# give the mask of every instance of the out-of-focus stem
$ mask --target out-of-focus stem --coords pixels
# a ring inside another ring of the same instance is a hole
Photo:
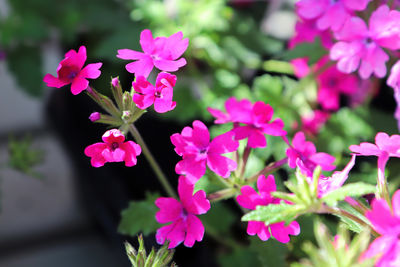
[[[245,179],[246,181],[251,183],[252,182],[256,181],[260,175],[264,175],[272,172],[279,168],[283,165],[287,163],[288,159],[287,157],[283,159],[272,163],[268,165],[263,169],[256,174],[250,177]]]
[[[138,144],[140,145],[145,156],[151,166],[157,177],[159,181],[162,185],[167,193],[170,197],[177,198],[177,196],[174,190],[168,181],[167,177],[165,175],[161,169],[159,165],[153,156],[139,132],[136,127],[132,124],[129,125],[129,130],[132,135],[135,139]]]
[[[246,168],[246,167],[251,150],[251,146],[250,148],[248,144],[247,144],[244,150],[242,159],[242,163],[240,171],[240,175],[239,177],[240,179],[244,179],[244,175]]]

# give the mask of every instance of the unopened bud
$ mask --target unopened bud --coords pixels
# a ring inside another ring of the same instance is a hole
[[[101,118],[101,114],[98,112],[93,112],[89,117],[89,119],[93,122],[97,121]]]
[[[132,117],[133,114],[129,111],[123,111],[122,116],[121,115],[122,120],[126,123],[130,123],[130,121]]]
[[[121,85],[119,81],[119,77],[116,77],[111,79],[111,88],[115,101],[116,102],[119,109],[122,109],[123,107],[123,93]]]

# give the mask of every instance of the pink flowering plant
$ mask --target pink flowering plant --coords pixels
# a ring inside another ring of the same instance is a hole
[[[93,167],[100,168],[107,163],[123,162],[126,167],[133,167],[147,160],[163,189],[164,196],[149,194],[146,200],[133,202],[122,214],[119,232],[135,236],[140,232],[153,238],[162,248],[163,254],[168,249],[199,246],[209,237],[237,255],[248,256],[255,252],[288,250],[292,257],[283,256],[276,264],[283,267],[289,263],[298,266],[398,266],[400,262],[400,191],[396,189],[396,181],[389,185],[387,166],[400,157],[400,135],[385,133],[360,123],[364,113],[359,107],[369,100],[380,81],[390,73],[387,83],[395,91],[395,102],[399,100],[399,64],[396,57],[400,44],[400,11],[396,10],[396,1],[354,1],[348,0],[328,1],[298,0],[295,7],[298,18],[293,39],[289,43],[290,49],[282,57],[290,62],[267,60],[263,65],[264,70],[281,74],[274,76],[265,74],[255,79],[251,90],[244,89],[242,94],[236,93],[219,101],[210,101],[205,118],[193,120],[170,136],[171,147],[180,158],[176,163],[166,159],[156,159],[146,144],[146,136],[142,136],[135,123],[140,119],[145,119],[147,110],[161,116],[173,112],[182,104],[174,98],[175,89],[181,82],[180,74],[190,63],[190,57],[185,52],[191,44],[183,31],[179,31],[168,36],[155,36],[149,28],[140,33],[140,51],[123,48],[118,51],[117,58],[129,61],[125,67],[132,76],[131,88],[124,91],[118,77],[111,79],[111,97],[99,93],[92,85],[90,80],[100,77],[102,63],[86,64],[86,46],[66,53],[57,70],[57,77],[48,73],[43,81],[50,87],[70,86],[73,94],[85,93],[104,110],[88,114],[90,122],[105,124],[108,128],[101,137],[102,141],[87,146],[84,152]],[[366,157],[377,157],[376,173],[368,170],[371,179],[357,178],[357,170]],[[317,246],[301,239],[310,219],[315,219],[315,235]],[[336,237],[332,237],[322,221],[326,218],[337,218],[340,223]],[[175,177],[166,177],[158,162],[165,160],[175,167]],[[233,223],[224,224],[229,217],[236,221],[239,235],[229,233]],[[309,258],[300,260],[298,251],[302,243]],[[127,250],[131,261],[137,263],[139,255]],[[252,259],[248,266],[257,265],[264,260]],[[143,216],[147,223],[135,222],[137,216]],[[359,141],[369,139],[376,134],[375,143]],[[344,97],[347,101],[347,107],[340,102]],[[351,240],[348,230],[354,231],[354,236]],[[170,181],[178,185],[175,190]]]

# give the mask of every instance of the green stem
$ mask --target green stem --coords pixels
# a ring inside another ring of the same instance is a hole
[[[230,198],[236,194],[236,189],[234,188],[226,188],[208,195],[207,199],[211,202],[218,202],[218,201]]]
[[[132,124],[129,125],[129,130],[130,132],[137,142],[140,145],[145,156],[151,166],[157,177],[159,181],[162,185],[169,196],[177,199],[177,196],[174,190],[168,181],[167,177],[165,175],[161,169],[159,165],[153,156],[139,132],[136,127]]]
[[[263,169],[254,175],[250,177],[245,179],[246,181],[250,183],[256,181],[260,175],[265,175],[274,171],[278,169],[283,165],[287,163],[288,159],[287,157],[283,159],[272,163],[268,165]]]
[[[247,144],[243,153],[242,162],[240,173],[239,179],[244,179],[244,175],[246,167],[251,150],[251,147],[247,146],[249,145]]]

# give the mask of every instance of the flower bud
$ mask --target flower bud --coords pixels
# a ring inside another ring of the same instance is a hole
[[[101,114],[98,112],[93,112],[89,117],[89,119],[93,122],[97,121],[101,118]]]
[[[111,79],[111,90],[113,94],[115,101],[116,102],[119,109],[123,109],[123,93],[121,85],[119,79],[119,77],[116,77]]]

